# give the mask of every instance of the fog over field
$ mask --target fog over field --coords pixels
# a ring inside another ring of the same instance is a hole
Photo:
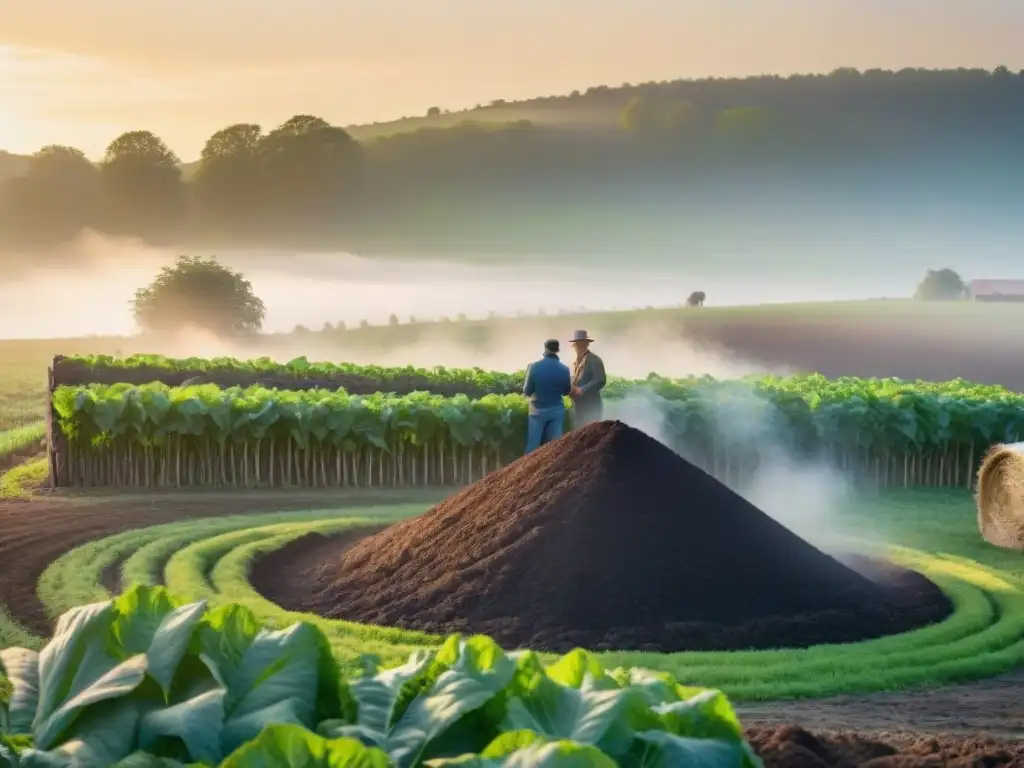
[[[179,254],[213,255],[247,275],[267,307],[266,332],[289,331],[299,323],[317,331],[325,323],[383,323],[394,312],[404,324],[412,315],[425,320],[464,314],[472,318],[588,308],[594,310],[680,305],[693,289],[707,292],[709,306],[910,296],[927,268],[952,267],[965,278],[1024,276],[1019,257],[1024,225],[1011,213],[1024,188],[991,163],[951,167],[923,164],[903,172],[848,168],[835,172],[728,175],[679,188],[641,177],[614,188],[588,187],[574,180],[556,197],[509,197],[507,204],[476,212],[455,206],[447,213],[470,229],[479,227],[477,253],[463,241],[449,249],[424,236],[422,253],[416,255],[408,238],[397,252],[382,247],[357,255],[334,252],[308,253],[194,245],[162,249],[89,231],[67,245],[34,253],[0,252],[0,338],[58,337],[133,333],[130,305],[133,294]],[[519,236],[502,252],[503,236]]]
[[[707,292],[709,306],[909,296],[926,268],[951,265],[971,277],[956,261],[954,253],[919,245],[911,246],[892,232],[886,241],[866,236],[857,241],[827,237],[823,229],[817,238],[782,238],[779,243],[756,244],[756,233],[730,244],[707,239],[677,253],[637,254],[622,246],[596,254],[447,260],[439,257],[373,258],[344,253],[304,253],[219,249],[186,249],[194,255],[216,254],[221,261],[245,273],[268,308],[264,331],[284,333],[300,323],[316,331],[326,322],[357,325],[362,318],[377,325],[394,312],[404,324],[412,316],[425,320],[462,315],[482,319],[492,312],[508,316],[525,313],[637,308],[680,305],[693,289]],[[162,249],[88,233],[49,259],[18,259],[0,282],[0,338],[35,338],[134,333],[130,304],[135,291],[149,282],[163,266],[169,265],[182,249]],[[977,254],[971,260],[986,275],[1005,263],[1001,251],[990,249],[989,259]]]
[[[392,311],[402,319],[465,315],[483,318],[491,311],[510,316],[543,310],[550,315],[542,333],[506,321],[487,345],[458,343],[441,324],[425,326],[414,343],[392,348],[345,347],[342,336],[269,336],[256,345],[240,346],[186,325],[172,340],[125,339],[120,352],[159,352],[179,357],[254,356],[264,354],[284,361],[296,356],[388,365],[473,366],[496,370],[518,370],[537,357],[545,334],[569,338],[572,319],[557,317],[558,310],[680,305],[691,290],[704,289],[718,305],[857,298],[880,288],[880,283],[849,281],[826,291],[807,282],[738,281],[721,274],[694,275],[670,266],[632,268],[627,258],[618,266],[487,266],[420,259],[373,259],[347,254],[220,252],[221,261],[245,272],[268,307],[266,331],[289,331],[299,322],[317,331],[325,320],[356,326],[361,318],[384,324]],[[65,337],[89,334],[128,335],[134,331],[129,303],[135,290],[149,282],[160,268],[172,262],[176,253],[90,235],[75,245],[75,267],[32,269],[0,287],[4,309],[0,334],[10,337]],[[753,396],[716,416],[715,429],[724,437],[756,440],[770,458],[752,484],[734,488],[781,522],[818,546],[827,546],[844,531],[839,515],[847,490],[846,479],[825,466],[793,464],[760,399]],[[749,360],[721,348],[687,342],[675,327],[655,321],[598,338],[597,350],[610,361],[616,376],[642,377],[654,371],[667,377],[706,374],[726,378],[758,372],[791,373],[787,368]],[[608,403],[607,417],[621,420],[670,445],[662,431],[668,402],[649,391]],[[792,503],[794,493],[807,503]],[[566,361],[573,354],[566,343]]]
[[[289,332],[298,323],[317,330],[326,322],[344,321],[351,328],[364,319],[380,325],[394,312],[404,324],[411,317],[422,319],[454,318],[459,314],[482,319],[492,312],[508,316],[578,310],[621,309],[681,305],[691,290],[704,290],[715,305],[862,298],[872,286],[845,283],[824,293],[806,285],[772,285],[757,281],[742,283],[720,276],[651,269],[630,270],[625,259],[622,267],[526,266],[483,266],[424,259],[379,260],[344,254],[270,256],[219,252],[220,261],[243,271],[267,307],[265,332]],[[135,290],[148,283],[171,256],[145,250],[128,264],[77,265],[34,270],[16,280],[0,285],[0,303],[5,308],[0,323],[0,336],[8,338],[57,337],[88,334],[119,335],[134,332],[130,303]]]

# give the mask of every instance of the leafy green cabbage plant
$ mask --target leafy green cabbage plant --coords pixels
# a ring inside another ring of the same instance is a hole
[[[589,654],[577,650],[546,667],[533,652],[506,654],[487,636],[452,636],[439,646],[418,650],[401,666],[382,670],[374,658],[361,659],[361,673],[345,681],[319,629],[301,622],[283,629],[261,628],[245,606],[229,605],[210,610],[204,602],[180,605],[160,587],[135,587],[112,601],[74,608],[60,618],[51,641],[39,652],[16,648],[0,650],[0,671],[11,683],[10,696],[0,700],[0,768],[151,768],[195,765],[231,768],[309,766],[571,766],[759,766],[729,703],[721,692],[684,687],[663,674],[634,669],[605,671]]]
[[[403,396],[380,394],[361,396],[330,390],[281,391],[258,386],[222,389],[214,385],[184,386],[114,384],[57,388],[52,397],[59,430],[67,440],[67,454],[59,461],[61,485],[140,487],[364,487],[468,484],[522,455],[529,405],[523,395],[445,397],[419,392]],[[994,442],[1015,442],[1024,437],[1024,396],[1003,389],[957,381],[936,384],[880,379],[826,379],[820,376],[763,377],[731,381],[696,379],[674,381],[652,377],[639,384],[610,383],[605,392],[610,402],[643,389],[662,417],[661,439],[726,483],[745,483],[760,463],[784,446],[794,459],[824,461],[877,486],[970,486],[980,458]]]

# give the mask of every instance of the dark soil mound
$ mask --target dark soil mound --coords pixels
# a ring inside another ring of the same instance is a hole
[[[682,624],[691,647],[695,625],[718,628],[729,624],[742,636],[741,626],[784,615],[805,635],[812,614],[862,610],[891,612],[905,608],[890,601],[888,590],[820,552],[702,471],[639,431],[618,422],[598,422],[575,431],[475,483],[419,517],[400,523],[347,549],[336,562],[320,569],[309,606],[331,617],[433,631],[477,631],[490,633],[504,643],[551,647],[583,643],[595,647],[627,641],[631,647],[670,644]]]
[[[855,733],[813,734],[797,726],[788,725],[775,728],[748,728],[746,735],[755,752],[762,758],[765,768],[970,768],[985,766],[1024,766],[1024,742],[1007,743],[985,738],[942,738],[908,735],[901,738],[887,738],[883,741]]]

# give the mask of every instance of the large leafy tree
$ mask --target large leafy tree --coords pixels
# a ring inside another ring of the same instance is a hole
[[[918,300],[935,301],[962,300],[968,296],[968,287],[958,273],[948,267],[937,270],[928,270],[924,278],[917,287],[914,298]]]
[[[241,123],[229,126],[214,133],[206,143],[192,183],[192,187],[203,230],[208,234],[217,234],[236,238],[245,236],[258,219],[262,203],[263,179],[260,163],[261,146],[264,137],[260,125]]]
[[[351,200],[360,176],[363,155],[361,146],[342,128],[332,125],[322,118],[309,115],[296,115],[267,134],[261,144],[261,163],[267,190],[267,203],[270,209],[290,225],[330,224],[331,217],[341,217],[345,203]]]
[[[184,218],[186,197],[179,159],[162,140],[151,132],[142,130],[123,134],[108,145],[101,168],[101,176],[107,209],[108,227],[117,233],[132,234],[151,239],[165,239],[174,235]]]
[[[10,181],[7,201],[10,224],[18,241],[25,243],[52,244],[71,240],[82,230],[97,224],[99,181],[98,169],[80,150],[67,146],[49,145],[36,152],[30,159],[24,174]]]
[[[133,304],[134,319],[140,328],[148,332],[168,332],[189,325],[205,329],[219,336],[235,336],[256,333],[261,329],[266,307],[253,291],[251,283],[243,275],[220,264],[215,258],[206,259],[182,256],[171,266],[163,268],[151,284],[137,291]]]

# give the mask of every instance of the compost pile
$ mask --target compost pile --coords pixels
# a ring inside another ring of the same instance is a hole
[[[643,433],[619,422],[603,421],[583,427],[475,483],[420,516],[392,526],[341,551],[332,561],[306,574],[302,609],[355,621],[435,632],[484,632],[507,645],[563,650],[576,646],[654,650],[797,646],[861,639],[904,630],[946,617],[951,606],[930,582],[906,572],[869,579],[807,543],[710,476]],[[279,593],[274,598],[296,604]]]

